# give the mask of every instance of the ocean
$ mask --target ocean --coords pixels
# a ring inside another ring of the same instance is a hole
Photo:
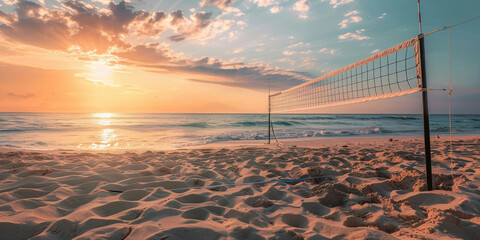
[[[75,113],[0,113],[0,148],[36,149],[41,150],[52,149],[128,149],[175,149],[195,145],[202,145],[210,143],[234,140],[267,140],[267,114],[200,114],[134,113],[130,114],[118,113],[97,113],[93,114]],[[360,115],[334,114],[275,114],[271,117],[277,139],[294,138],[302,138],[363,137],[375,136],[384,137],[423,136],[423,124],[421,115],[364,114]],[[452,123],[453,135],[473,135],[480,134],[480,115],[454,115]],[[449,134],[449,126],[448,115],[430,115],[432,135],[437,134],[443,136]]]

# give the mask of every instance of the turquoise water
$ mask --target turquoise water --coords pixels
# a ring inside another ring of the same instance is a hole
[[[267,136],[267,116],[263,114],[149,114],[83,114],[61,113],[0,113],[0,148],[49,149],[171,149],[231,140],[265,140]],[[310,114],[276,114],[271,116],[277,138],[334,137],[365,136],[393,137],[408,136],[423,136],[422,115],[378,115]],[[454,135],[473,135],[480,134],[480,115],[454,115],[452,123]],[[449,131],[448,115],[431,115],[431,134],[447,135]]]

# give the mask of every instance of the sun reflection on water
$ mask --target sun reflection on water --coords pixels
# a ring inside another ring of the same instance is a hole
[[[87,148],[92,149],[108,149],[118,147],[119,143],[114,141],[116,141],[118,136],[116,134],[114,129],[110,128],[102,128],[100,132],[95,137],[95,141]],[[115,114],[111,113],[95,113],[94,112],[93,117],[97,118],[97,119],[96,123],[104,127],[110,126],[112,121],[111,118],[115,116]]]

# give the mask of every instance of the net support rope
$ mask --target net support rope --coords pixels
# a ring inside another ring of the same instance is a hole
[[[449,59],[448,59],[449,79],[449,86],[450,88],[448,92],[448,98],[449,104],[448,102],[449,116],[449,149],[450,167],[450,171],[453,182],[453,161],[452,156],[453,152],[452,133],[452,120],[451,99],[451,95],[453,91],[452,79],[451,74],[451,27],[449,27],[448,30],[448,47],[449,55],[448,53]]]

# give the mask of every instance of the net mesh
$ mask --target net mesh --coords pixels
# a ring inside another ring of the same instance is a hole
[[[326,107],[381,99],[395,97],[404,95],[419,91],[421,88],[421,76],[419,39],[416,37],[389,49],[353,64],[325,75],[321,77],[305,83],[277,93],[270,95],[270,107],[272,112],[284,112]]]

